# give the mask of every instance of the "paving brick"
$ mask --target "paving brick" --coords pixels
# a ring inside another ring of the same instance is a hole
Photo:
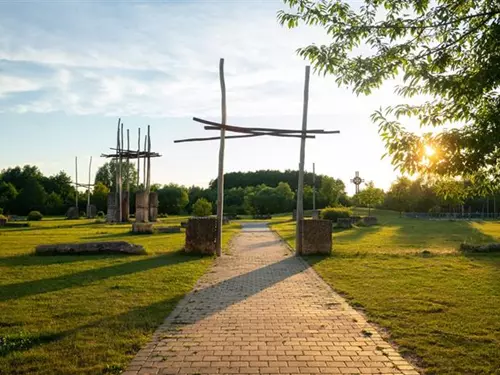
[[[337,294],[302,260],[288,253],[288,249],[274,233],[262,227],[244,229],[233,241],[230,256],[225,255],[217,259],[212,270],[202,277],[191,293],[187,295],[154,334],[151,341],[134,358],[124,375],[153,374],[316,374],[385,374],[418,375],[417,371],[395,351],[359,313],[352,309],[342,297]],[[362,330],[373,332],[372,337],[364,337]]]

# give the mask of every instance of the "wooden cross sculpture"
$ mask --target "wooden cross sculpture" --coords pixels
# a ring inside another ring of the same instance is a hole
[[[319,129],[307,130],[307,122],[309,91],[310,66],[306,66],[305,75],[304,97],[302,125],[302,130],[284,129],[234,126],[226,124],[227,115],[226,100],[226,90],[224,74],[224,59],[220,58],[219,70],[220,82],[222,96],[221,101],[221,122],[219,123],[206,120],[194,117],[194,121],[205,125],[204,130],[211,130],[220,131],[220,135],[216,137],[183,139],[174,141],[174,143],[220,140],[218,177],[217,184],[217,221],[216,252],[217,256],[221,256],[221,248],[223,213],[224,187],[224,152],[226,139],[249,138],[263,136],[301,138],[299,171],[299,175],[297,195],[296,236],[296,254],[299,255],[302,250],[302,227],[300,223],[303,218],[303,198],[304,176],[305,144],[305,138],[314,139],[315,135],[332,134],[339,134],[339,131],[327,131]],[[226,131],[241,134],[225,136]]]

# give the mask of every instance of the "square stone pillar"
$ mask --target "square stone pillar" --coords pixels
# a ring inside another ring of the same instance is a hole
[[[154,222],[156,222],[158,218],[158,211],[159,203],[158,194],[155,192],[151,192],[149,195],[149,221]]]
[[[119,222],[119,210],[117,193],[113,192],[112,192],[108,194],[107,201],[107,212],[106,221],[110,223],[114,223]]]
[[[216,250],[217,218],[192,218],[188,220],[186,231],[185,251],[188,253],[194,253],[206,255],[214,255]]]
[[[302,232],[303,236],[302,241],[302,251],[301,255],[328,254],[327,255],[331,254],[332,248],[332,223],[328,220],[302,220],[301,223],[303,229]]]
[[[136,205],[135,218],[137,223],[144,223],[149,222],[149,198],[148,194],[144,191],[138,191],[136,194]]]

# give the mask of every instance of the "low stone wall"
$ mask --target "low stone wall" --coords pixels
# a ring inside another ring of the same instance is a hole
[[[332,225],[330,220],[301,220],[303,237],[302,242],[302,255],[325,254],[331,254],[332,246]]]
[[[146,223],[136,222],[132,224],[132,232],[138,234],[153,234],[154,230],[153,225],[152,223]]]
[[[186,234],[185,251],[188,253],[197,253],[207,255],[211,255],[215,254],[216,247],[215,243],[216,239],[217,218],[192,218],[187,221]]]
[[[377,225],[378,223],[378,219],[376,217],[372,216],[367,216],[362,218],[364,226],[368,226]]]
[[[115,241],[113,242],[100,242],[78,243],[68,243],[44,245],[40,245],[35,248],[35,254],[40,255],[54,255],[65,254],[69,255],[78,254],[113,254],[117,253],[132,254],[146,254],[145,250],[142,246],[133,244],[123,241]]]
[[[73,207],[69,207],[65,215],[67,219],[79,219],[79,214],[78,207],[72,206]]]
[[[181,227],[179,226],[169,226],[167,227],[156,227],[155,230],[159,233],[181,233]]]

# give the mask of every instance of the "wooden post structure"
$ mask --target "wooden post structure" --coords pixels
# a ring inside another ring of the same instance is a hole
[[[118,168],[119,172],[119,222],[123,222],[122,198],[123,200],[122,187],[123,182],[122,169],[122,150],[124,149],[123,134],[123,123],[121,123],[121,127],[119,129],[119,133],[118,137],[120,138],[120,146],[118,151],[120,156],[119,157],[119,164]]]
[[[75,157],[75,206],[79,216],[78,203],[78,163],[76,155]]]
[[[313,210],[316,210],[316,193],[315,176],[315,163],[313,163]]]
[[[220,257],[222,252],[222,236],[223,214],[224,192],[224,162],[225,140],[225,129],[223,126],[220,130],[220,137],[219,160],[218,172],[217,189],[218,194],[217,203],[217,223],[216,246],[216,255]],[[226,95],[226,90],[224,72],[224,59],[221,57],[219,65],[219,71],[221,91],[221,124],[226,126],[227,118]]]
[[[90,191],[91,181],[91,172],[92,160],[92,156],[90,157],[89,168],[88,188],[87,201],[87,217],[91,218],[90,217],[91,215],[90,208],[90,199],[91,195]]]
[[[302,130],[300,151],[299,174],[298,183],[296,217],[296,255],[300,255],[302,252],[302,227],[301,222],[303,219],[304,214],[303,209],[303,200],[304,178],[305,147],[305,142],[306,138],[308,111],[309,89],[310,70],[310,66],[306,66],[305,73],[304,98],[303,107]]]

